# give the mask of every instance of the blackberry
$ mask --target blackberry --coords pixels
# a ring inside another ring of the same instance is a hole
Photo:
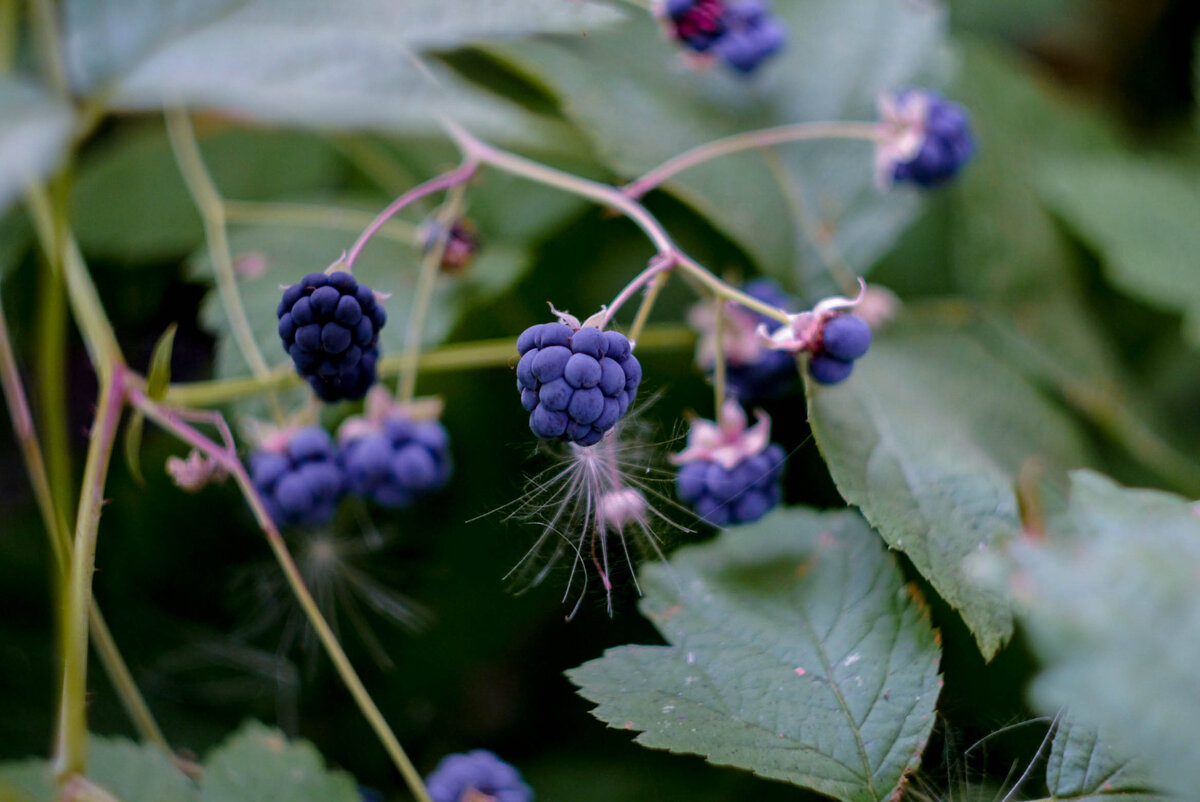
[[[526,785],[517,769],[503,761],[490,751],[478,749],[467,753],[449,755],[443,758],[435,769],[425,780],[426,788],[433,802],[464,802],[481,797],[499,802],[532,802],[534,797],[532,789]]]
[[[332,519],[337,503],[345,489],[343,473],[338,464],[336,450],[328,433],[317,425],[295,430],[278,450],[260,450],[252,453],[249,459],[251,480],[262,498],[273,521],[279,526],[292,525],[311,527],[324,525]]]
[[[861,318],[852,314],[841,314],[826,321],[822,327],[820,340],[809,361],[808,370],[813,379],[820,384],[836,384],[846,379],[853,371],[853,362],[868,351],[871,340],[870,326]]]
[[[778,20],[772,17],[764,0],[667,0],[664,9],[672,37],[696,53],[713,53],[734,69],[745,74],[752,72],[767,58],[780,50],[785,42],[785,33]]]
[[[307,275],[297,284],[287,288],[277,308],[278,330],[284,348],[292,359],[298,373],[306,379],[320,398],[325,401],[361,398],[374,381],[378,356],[378,332],[386,324],[386,312],[369,287],[359,284],[349,272],[338,271],[331,274],[313,273]]]
[[[518,338],[517,347],[521,357],[516,369],[522,405],[530,414],[530,429],[541,439],[557,439],[585,446],[594,445],[623,416],[635,398],[642,375],[641,367],[625,335],[592,327],[573,329],[565,323],[554,322],[529,326]]]
[[[369,498],[381,506],[395,509],[407,506],[418,498],[443,487],[451,476],[452,464],[449,449],[449,437],[444,427],[438,421],[417,421],[401,415],[392,415],[383,419],[379,431],[345,440],[340,448],[340,461],[345,470],[347,485],[351,492]]]
[[[725,5],[723,0],[668,0],[665,6],[666,15],[669,20],[673,36],[684,45],[696,52],[706,52],[726,31],[724,19]]]
[[[684,463],[677,474],[677,493],[682,500],[692,506],[701,519],[716,527],[744,524],[758,520],[779,503],[782,494],[781,481],[786,452],[777,444],[771,444],[759,454],[744,457],[729,469],[715,461],[701,459]]]
[[[796,357],[789,352],[756,347],[757,358],[744,361],[727,360],[726,380],[728,385],[740,399],[765,399],[779,396],[787,392],[798,377]],[[743,285],[742,290],[752,297],[789,312],[794,306],[794,301],[771,279],[758,279]],[[778,321],[760,313],[738,308],[746,317],[746,336],[753,341],[755,328],[761,323],[771,327],[779,326]],[[727,319],[727,329],[733,321]]]
[[[898,97],[900,102],[911,101],[911,93],[920,92],[926,98],[924,118],[919,122],[924,133],[922,144],[916,154],[909,160],[895,164],[892,177],[896,182],[909,182],[925,188],[937,186],[952,178],[973,155],[975,147],[967,112],[962,106],[928,90],[911,90]]]

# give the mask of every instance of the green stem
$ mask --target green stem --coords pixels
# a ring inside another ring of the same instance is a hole
[[[59,97],[69,97],[69,86],[62,52],[54,3],[50,0],[29,0],[29,9],[30,21],[41,72],[46,82]]]
[[[715,302],[714,350],[715,358],[713,378],[714,402],[714,420],[720,420],[726,392],[726,363],[724,353],[725,302],[717,298]]]
[[[222,448],[187,423],[178,413],[151,400],[139,388],[130,388],[130,402],[150,419],[221,465],[238,484],[281,568],[292,591],[344,684],[403,777],[411,792],[419,802],[431,802],[422,780],[397,738],[368,692],[304,582],[302,575],[243,465],[232,448]]]
[[[670,279],[671,271],[667,270],[655,276],[648,284],[645,294],[636,314],[634,321],[629,331],[629,338],[632,344],[636,345],[639,341],[642,333],[649,319],[650,314],[662,290]]]
[[[66,627],[63,682],[55,760],[55,773],[60,786],[75,774],[84,774],[86,770],[88,735],[86,719],[87,693],[87,650],[89,639],[89,615],[92,604],[92,578],[94,573],[97,538],[106,476],[122,408],[126,376],[124,368],[120,366],[101,376],[99,401],[92,429],[78,508],[67,595]]]
[[[57,504],[56,515],[66,520],[70,519],[69,499],[74,495],[71,464],[70,441],[68,430],[67,375],[67,292],[63,283],[61,266],[56,259],[57,247],[46,254],[46,263],[38,278],[36,326],[39,357],[34,366],[38,401],[47,449],[47,466],[52,498]]]

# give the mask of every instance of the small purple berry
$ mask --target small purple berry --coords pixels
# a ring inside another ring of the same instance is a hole
[[[490,751],[478,749],[464,754],[454,754],[444,757],[435,769],[425,780],[426,788],[433,802],[460,802],[472,798],[470,792],[501,802],[532,802],[534,795],[532,789],[525,784],[519,772]]]

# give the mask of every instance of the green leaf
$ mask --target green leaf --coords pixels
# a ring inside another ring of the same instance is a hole
[[[493,130],[519,131],[521,126],[511,107],[457,82],[448,71],[420,61],[421,50],[446,49],[477,40],[546,31],[581,33],[621,17],[613,8],[599,3],[552,0],[454,0],[433,5],[419,0],[344,0],[331,4],[291,0],[167,0],[151,3],[140,0],[71,0],[65,4],[66,54],[72,85],[81,93],[99,95],[112,109],[155,110],[170,102],[214,108],[257,119],[337,129],[432,129],[440,113]]]
[[[667,646],[622,646],[567,673],[584,697],[599,705],[592,713],[613,727],[640,732],[636,740],[645,746],[705,756],[710,762],[747,769],[759,775],[807,787],[846,802],[889,799],[917,764],[933,723],[933,711],[941,685],[937,670],[940,651],[924,610],[905,585],[897,565],[857,514],[822,514],[797,508],[775,513],[758,524],[728,531],[714,542],[677,551],[669,567],[651,564],[642,569],[643,611],[671,644]]]
[[[1159,794],[1144,792],[1149,784],[1139,764],[1114,754],[1107,737],[1102,737],[1096,728],[1083,725],[1067,715],[1058,725],[1054,735],[1046,770],[1047,786],[1053,799],[1083,802],[1101,802],[1119,794],[1122,801],[1139,802],[1164,799]]]
[[[37,181],[50,174],[65,156],[75,122],[74,113],[70,106],[49,96],[38,87],[10,77],[0,77],[0,150],[5,154],[0,169],[0,211],[5,210],[19,195],[29,183]]]
[[[203,243],[204,234],[200,214],[187,189],[161,124],[138,126],[88,152],[72,192],[72,224],[85,253],[122,264],[166,261],[183,257]],[[200,125],[197,133],[203,158],[219,191],[228,199],[256,201],[303,196],[324,189],[342,178],[341,158],[330,143],[315,135],[293,132],[269,132]]]
[[[1180,165],[1116,155],[1086,158],[1059,158],[1042,167],[1038,184],[1044,200],[1099,256],[1110,281],[1128,294],[1161,308],[1186,314],[1187,331],[1193,343],[1200,344],[1200,275],[1195,268],[1196,253],[1200,252],[1200,179]]]
[[[178,328],[177,324],[172,323],[160,337],[153,350],[148,373],[147,386],[147,394],[151,399],[160,400],[165,396],[171,377],[171,361],[174,337]]]
[[[1011,549],[1017,571],[1011,579],[1032,648],[1045,667],[1030,689],[1035,706],[1050,712],[1065,706],[1074,715],[1101,728],[1117,754],[1136,755],[1154,785],[1190,798],[1200,781],[1200,766],[1194,758],[1195,721],[1200,720],[1200,696],[1194,671],[1200,657],[1200,522],[1194,502],[1158,491],[1125,489],[1099,474],[1081,471],[1073,473],[1067,510],[1052,520],[1046,542],[1020,541]]]
[[[986,658],[993,656],[1012,634],[1011,607],[1004,591],[978,582],[965,562],[1002,548],[1021,530],[1013,482],[1026,459],[1036,456],[1069,466],[1087,465],[1087,452],[1075,424],[1039,394],[1017,371],[993,357],[965,330],[918,323],[901,323],[883,331],[847,381],[834,387],[809,386],[809,411],[815,438],[842,496],[861,511],[892,547],[904,551],[941,596],[962,615]]]
[[[134,410],[129,417],[125,427],[125,433],[123,443],[123,448],[126,466],[130,474],[138,485],[145,486],[146,482],[140,466],[140,456],[144,427],[144,413],[140,410]]]
[[[356,784],[347,773],[327,771],[320,755],[312,745],[303,741],[290,741],[280,732],[256,722],[247,722],[238,732],[210,754],[205,762],[200,802],[267,802],[271,800],[287,800],[291,802],[360,802]]]
[[[173,763],[159,747],[148,744],[135,744],[127,740],[92,735],[90,739],[87,777],[123,802],[200,802],[196,787]],[[57,796],[49,761],[27,760],[14,763],[0,764],[0,800],[7,802],[52,802]]]
[[[616,31],[596,34],[581,40],[542,40],[490,47],[488,52],[546,87],[558,97],[564,113],[592,138],[598,156],[624,177],[632,178],[692,147],[734,133],[777,124],[822,120],[872,120],[878,94],[914,83],[927,83],[941,53],[946,16],[934,7],[896,0],[800,0],[774,8],[788,27],[789,44],[780,56],[765,64],[752,80],[739,79],[722,67],[700,72],[684,65],[678,48],[664,37],[653,20],[642,18]],[[776,149],[783,171],[778,175],[760,153],[748,152],[724,157],[679,174],[665,186],[738,243],[765,269],[788,283],[825,281],[825,268],[793,220],[786,197],[798,193],[812,229],[818,230],[854,269],[864,273],[906,225],[917,208],[916,193],[901,188],[881,193],[874,184],[872,146],[868,143],[822,141],[787,145]]]

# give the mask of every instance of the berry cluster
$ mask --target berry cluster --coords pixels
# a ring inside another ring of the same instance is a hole
[[[664,13],[673,37],[693,51],[702,54],[714,54],[734,69],[745,74],[751,73],[765,60],[780,50],[785,40],[784,30],[778,21],[772,16],[763,0],[665,0]]]
[[[729,386],[741,399],[760,399],[776,397],[787,391],[798,376],[797,363],[794,356],[786,352],[766,349],[760,346],[753,350],[754,357],[738,359],[731,354],[727,359],[726,379]],[[794,301],[774,282],[768,279],[757,279],[746,284],[742,289],[750,296],[786,311],[792,308]],[[739,312],[748,320],[750,336],[759,324],[773,325],[777,322],[763,314],[739,308]]]
[[[264,501],[271,518],[279,525],[320,526],[332,520],[337,503],[345,489],[344,477],[333,441],[325,430],[317,426],[310,426],[296,431],[285,439],[281,438],[252,454],[249,461],[251,480]]]
[[[279,335],[299,374],[306,379],[320,398],[326,401],[361,398],[374,381],[378,351],[378,333],[386,321],[386,312],[369,287],[359,284],[349,272],[337,271],[331,274],[310,273],[301,282],[286,289],[277,309]]]
[[[442,488],[450,477],[452,466],[449,449],[449,436],[441,423],[435,420],[419,421],[400,415],[392,415],[383,419],[377,430],[346,438],[341,445],[340,456],[350,491],[370,499],[383,507],[400,508],[408,505],[421,496]]]
[[[574,328],[561,321],[530,326],[518,337],[517,348],[521,357],[516,369],[522,405],[530,414],[530,429],[541,439],[558,439],[586,446],[594,445],[623,416],[635,397],[642,377],[641,367],[625,335],[588,326]]]
[[[975,146],[966,110],[962,106],[928,90],[908,90],[897,95],[892,102],[892,115],[904,124],[911,126],[920,134],[919,144],[904,156],[894,160],[891,177],[894,181],[911,183],[926,188],[937,186],[955,176],[974,153]]]
[[[523,780],[519,772],[488,750],[479,749],[466,753],[449,755],[443,758],[435,769],[425,780],[426,788],[433,802],[468,802],[479,799],[493,800],[497,802],[533,802],[533,791]]]
[[[779,503],[782,493],[780,482],[785,461],[785,452],[776,444],[771,444],[765,451],[742,459],[730,468],[714,461],[700,460],[684,464],[677,475],[677,490],[680,498],[693,507],[700,518],[717,527],[750,523],[759,519]]]
[[[827,385],[839,383],[851,374],[854,362],[868,351],[871,340],[870,326],[861,318],[852,314],[840,314],[825,321],[821,329],[820,337],[813,349],[808,365],[809,373],[816,382]]]

